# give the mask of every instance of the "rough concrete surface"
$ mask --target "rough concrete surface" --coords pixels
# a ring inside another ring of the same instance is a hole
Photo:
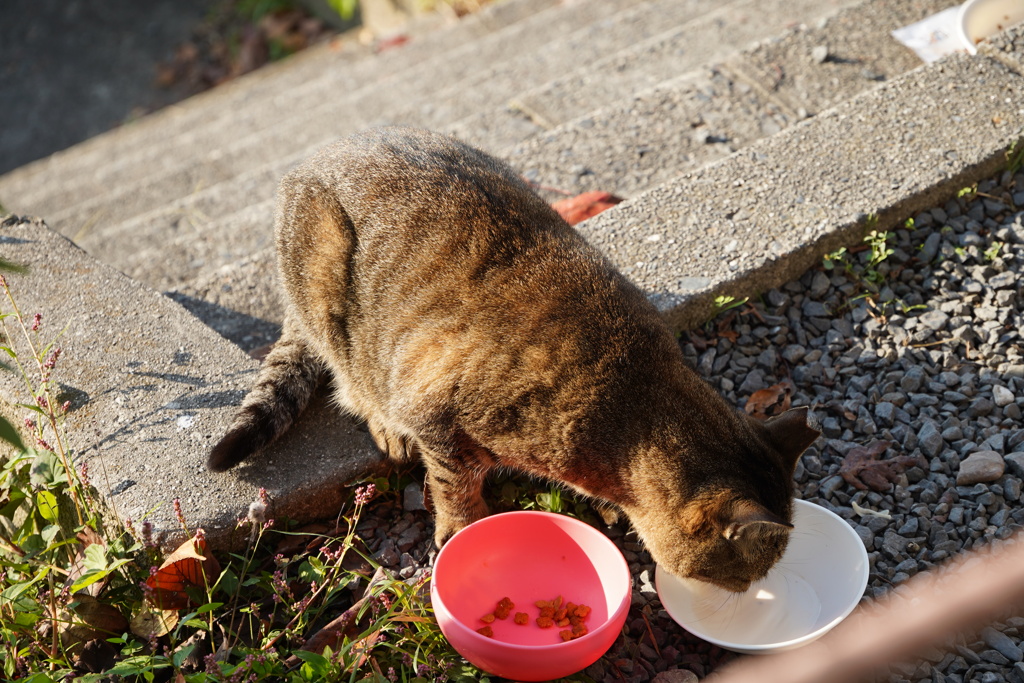
[[[232,545],[234,524],[264,486],[273,501],[272,516],[312,519],[335,513],[343,501],[348,480],[373,468],[380,456],[367,435],[320,397],[286,436],[263,455],[223,475],[205,471],[206,451],[228,426],[236,407],[253,382],[259,364],[168,298],[99,263],[38,220],[8,220],[0,229],[4,257],[30,267],[30,274],[6,276],[24,315],[42,314],[41,339],[48,340],[64,330],[57,343],[63,351],[54,374],[71,404],[66,424],[76,463],[88,462],[92,482],[122,518],[151,521],[155,532],[171,545],[183,537],[170,503],[178,497],[190,526],[202,525],[215,545]],[[21,380],[12,373],[0,373],[0,407],[19,426],[24,415],[12,404],[31,401]],[[18,333],[11,337],[23,358],[27,352]]]
[[[230,174],[267,164],[284,156],[302,154],[306,147],[356,131],[387,113],[381,102],[381,92],[388,110],[436,92],[439,87],[470,77],[488,64],[512,60],[521,50],[536,49],[581,25],[622,8],[633,0],[598,0],[594,2],[559,4],[475,41],[455,42],[445,51],[423,53],[410,46],[420,59],[409,61],[405,48],[384,53],[381,61],[347,59],[344,49],[336,54],[327,46],[300,53],[293,80],[263,92],[259,82],[241,87],[245,97],[236,96],[233,103],[224,102],[238,86],[221,96],[215,91],[205,97],[221,99],[223,107],[199,107],[207,116],[196,120],[196,107],[183,108],[177,118],[165,113],[166,126],[112,136],[106,151],[114,160],[99,165],[94,157],[86,157],[93,167],[88,175],[68,173],[75,164],[60,163],[55,170],[63,180],[58,187],[53,179],[33,189],[16,177],[0,179],[0,192],[12,195],[11,209],[45,215],[54,228],[69,236],[99,210],[107,223],[126,220],[154,201],[164,201],[216,184]],[[311,61],[320,65],[320,70],[304,78],[300,67]],[[113,196],[105,205],[94,200],[109,192]],[[279,132],[275,137],[264,134],[270,128]]]
[[[802,271],[833,249],[853,244],[868,227],[867,216],[877,215],[877,229],[886,229],[1005,164],[1004,150],[1024,127],[1024,79],[992,60],[958,54],[910,73],[693,174],[665,184],[580,225],[581,232],[645,290],[677,327],[690,327],[710,317],[716,295],[741,297],[771,288]]]
[[[804,114],[815,114],[836,105],[868,88],[892,79],[919,65],[921,61],[913,52],[890,36],[892,31],[956,4],[954,0],[872,0],[864,4],[846,8],[819,23],[794,27],[789,34],[778,40],[765,41],[752,50],[745,52],[729,62],[731,68],[781,105]]]
[[[708,62],[724,58],[752,42],[783,31],[792,23],[828,15],[851,1],[773,0],[733,2],[685,24],[636,45],[632,49],[615,54],[514,98],[513,106],[523,111],[540,126],[550,128],[575,118],[584,112],[604,106],[641,89],[672,78]]]

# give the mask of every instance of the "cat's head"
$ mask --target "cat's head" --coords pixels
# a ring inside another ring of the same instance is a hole
[[[730,439],[729,448],[705,453],[698,466],[684,465],[685,475],[679,482],[668,476],[664,484],[683,494],[674,497],[668,490],[656,505],[629,512],[632,521],[655,561],[664,569],[678,576],[704,580],[731,591],[744,592],[752,582],[764,577],[784,554],[791,526],[794,467],[802,452],[819,436],[819,432],[808,425],[806,408],[791,410],[767,422],[739,421],[747,433],[738,439]]]

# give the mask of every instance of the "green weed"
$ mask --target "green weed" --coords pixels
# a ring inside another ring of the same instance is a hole
[[[720,295],[715,297],[714,302],[716,310],[716,315],[721,313],[741,306],[747,303],[750,297],[745,297],[739,301],[735,297],[727,295]]]
[[[0,416],[0,437],[11,451],[0,460],[0,679],[20,683],[73,680],[89,683],[104,681],[261,682],[488,680],[481,672],[466,664],[444,639],[434,619],[429,601],[429,573],[406,581],[391,574],[372,559],[355,530],[367,506],[386,502],[407,475],[376,479],[355,489],[334,530],[318,534],[264,519],[266,504],[263,492],[237,528],[250,537],[245,552],[217,555],[219,570],[202,562],[202,582],[187,587],[182,606],[171,606],[158,578],[167,558],[153,540],[147,520],[104,520],[85,466],[63,427],[69,404],[61,398],[56,377],[63,362],[58,334],[47,340],[43,316],[23,314],[3,276],[0,349],[31,399],[4,409],[26,413],[22,431]],[[534,498],[538,508],[574,512],[575,502],[554,489]],[[201,528],[193,530],[192,549],[196,555],[205,547]],[[174,501],[181,528],[188,530],[181,507]]]

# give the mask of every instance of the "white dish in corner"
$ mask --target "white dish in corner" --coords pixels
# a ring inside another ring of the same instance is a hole
[[[957,29],[960,39],[970,54],[977,54],[976,44],[1011,26],[1024,20],[1024,0],[969,0],[960,7],[957,17]]]
[[[796,648],[816,640],[845,619],[859,603],[868,582],[869,566],[867,553],[861,539],[846,521],[825,508],[800,500],[794,500],[793,528],[785,555],[768,575],[742,594],[732,593],[701,581],[679,578],[657,567],[655,578],[659,598],[669,615],[686,630],[707,641],[733,651],[748,654],[768,654]]]

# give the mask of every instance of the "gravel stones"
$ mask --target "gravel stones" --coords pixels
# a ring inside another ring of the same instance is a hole
[[[1003,633],[992,628],[984,628],[981,634],[984,641],[990,647],[997,651],[1010,662],[1019,662],[1024,661],[1024,651],[1009,637]]]
[[[1024,361],[1019,330],[1024,329],[1024,297],[1000,298],[997,293],[1018,291],[1002,285],[1024,272],[1024,245],[998,238],[1018,216],[1009,212],[967,219],[978,200],[963,196],[914,218],[918,228],[896,229],[888,242],[894,253],[879,265],[886,274],[879,284],[866,279],[867,251],[849,254],[849,268],[814,269],[700,329],[679,335],[684,356],[728,401],[741,408],[755,391],[785,382],[793,407],[810,406],[825,435],[807,450],[794,472],[798,496],[836,512],[849,522],[869,553],[871,569],[867,598],[880,597],[914,576],[964,551],[1015,532],[1024,520],[1021,503],[1024,474],[1024,429],[1019,416],[1024,403]],[[733,657],[677,627],[660,605],[653,580],[656,565],[623,521],[605,529],[627,559],[634,579],[631,613],[622,635],[606,656],[585,671],[595,681],[642,683],[693,683]],[[1023,619],[993,625],[981,635],[967,636],[919,661],[893,667],[891,680],[903,682],[1024,681],[1024,660],[1019,658]],[[418,483],[403,490],[403,507],[380,515],[366,540],[370,552],[405,577],[430,565],[431,530]],[[998,197],[1009,185],[1002,180],[979,184],[979,192]],[[1024,189],[1024,173],[1008,182]],[[988,258],[995,240],[1002,245],[994,258]]]
[[[972,454],[961,462],[956,481],[958,486],[967,486],[979,483],[996,481],[1002,476],[1005,470],[1005,463],[1002,456],[994,451],[979,451]]]
[[[875,281],[867,279],[869,253],[856,251],[830,270],[813,268],[798,279],[768,292],[760,299],[680,338],[684,353],[693,364],[709,355],[714,362],[700,363],[705,378],[738,407],[745,404],[753,388],[790,382],[792,406],[810,405],[824,436],[807,450],[795,474],[799,496],[834,511],[849,522],[869,552],[872,570],[867,596],[882,596],[915,574],[994,538],[1006,538],[1024,523],[1021,503],[1024,474],[1024,430],[1020,419],[1024,401],[1024,308],[1021,288],[1024,253],[1024,213],[1013,213],[1007,200],[985,205],[981,196],[957,198],[915,217],[914,225],[893,230],[887,243],[894,253],[874,268],[881,276]],[[1018,624],[995,624],[985,638],[960,638],[956,648],[939,652],[937,657],[893,670],[893,681],[1024,681],[1024,661],[1016,659],[1024,629],[1024,619]],[[1024,188],[1024,172],[979,183],[977,192],[997,197]],[[776,349],[775,364],[758,362],[767,349]],[[734,337],[717,336],[718,324]]]
[[[686,669],[677,669],[659,673],[652,679],[652,683],[698,683],[699,680],[696,674]]]
[[[993,400],[996,406],[1003,408],[1014,402],[1015,398],[1014,394],[1004,386],[996,385],[992,387]]]

